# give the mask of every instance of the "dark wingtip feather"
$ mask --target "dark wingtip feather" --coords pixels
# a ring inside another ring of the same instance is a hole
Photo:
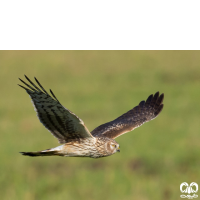
[[[145,105],[145,101],[141,101],[139,104],[139,106],[144,106]]]
[[[156,110],[154,114],[156,115],[154,116],[158,116],[162,110],[164,106],[164,104],[161,104],[157,110]]]
[[[159,96],[159,92],[156,92],[154,95],[153,99],[154,99],[156,102]]]
[[[26,90],[29,90],[23,86],[19,84],[16,84]]]
[[[150,104],[150,105],[153,109],[155,105],[156,104],[159,97],[159,92],[156,92],[153,97]]]
[[[50,88],[50,92],[55,99],[60,103],[56,97],[51,89]]]
[[[31,80],[24,74],[25,78],[29,81]]]
[[[24,83],[24,81],[23,80],[19,78],[20,81]]]
[[[162,93],[159,98],[161,101],[160,103],[162,103],[164,99],[164,93]]]
[[[49,95],[46,91],[42,86],[39,81],[38,81],[36,77],[34,77],[35,80],[42,90],[48,95]]]
[[[153,98],[153,94],[151,94],[147,99],[145,103],[146,106],[150,105],[151,102]]]
[[[153,95],[152,93],[151,96],[150,94],[146,101],[148,101],[152,99]]]

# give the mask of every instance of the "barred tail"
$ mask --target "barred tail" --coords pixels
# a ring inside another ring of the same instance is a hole
[[[51,151],[50,149],[48,150],[41,151],[35,152],[20,152],[22,155],[34,157],[37,156],[48,156],[59,155],[58,152],[59,151]]]

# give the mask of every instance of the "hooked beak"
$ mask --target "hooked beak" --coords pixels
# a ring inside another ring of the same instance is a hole
[[[120,152],[120,147],[118,147],[117,152]]]

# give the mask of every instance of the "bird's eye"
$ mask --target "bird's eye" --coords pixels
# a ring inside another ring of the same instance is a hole
[[[113,145],[111,146],[116,148],[116,145],[115,144],[111,144]]]

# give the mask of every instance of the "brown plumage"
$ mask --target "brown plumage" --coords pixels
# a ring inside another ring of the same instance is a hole
[[[126,113],[122,115],[116,119],[110,122],[108,122],[96,128],[91,132],[93,136],[98,136],[103,135],[104,137],[115,138],[140,126],[144,123],[149,121],[157,117],[162,110],[163,108],[163,104],[162,104],[164,97],[164,93],[159,96],[159,92],[156,92],[154,96],[150,95],[146,101],[141,101],[138,106],[135,107]]]
[[[63,156],[67,156],[90,157],[95,158],[107,156],[111,155],[119,151],[119,144],[113,139],[140,126],[144,123],[149,121],[157,117],[163,108],[163,104],[164,94],[159,95],[159,92],[155,93],[155,95],[150,95],[146,101],[141,101],[140,104],[121,116],[114,120],[101,125],[96,128],[90,133],[82,120],[69,110],[62,106],[55,96],[51,90],[50,91],[53,97],[53,98],[49,95],[36,78],[35,79],[39,87],[34,84],[27,76],[25,76],[28,81],[31,85],[27,84],[27,83],[20,79],[28,88],[21,85],[18,86],[24,88],[31,98],[39,119],[42,124],[55,136],[62,145],[58,146],[58,147],[36,152],[20,152],[24,155],[31,156],[50,156],[54,155]]]

